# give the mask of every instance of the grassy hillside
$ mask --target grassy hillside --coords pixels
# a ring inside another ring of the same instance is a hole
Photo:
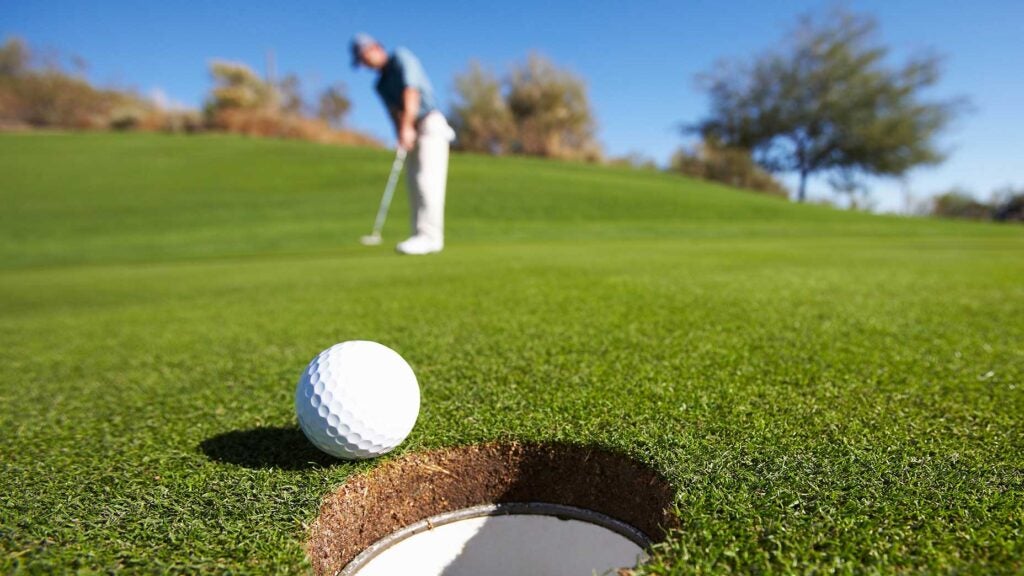
[[[353,473],[376,465],[334,462],[319,456],[296,430],[291,397],[299,372],[320,349],[347,339],[374,339],[399,351],[414,367],[424,392],[420,421],[400,453],[494,439],[561,440],[618,449],[654,466],[673,483],[681,525],[648,569],[651,573],[830,571],[1013,573],[1024,570],[1024,228],[880,217],[802,206],[660,174],[519,159],[452,157],[447,251],[414,260],[356,243],[369,230],[391,159],[387,152],[235,138],[102,135],[1,135],[0,157],[0,569],[303,572],[302,542],[322,497]],[[400,194],[384,234],[388,241],[402,240],[408,214]]]

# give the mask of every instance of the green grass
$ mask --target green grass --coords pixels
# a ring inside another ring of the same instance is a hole
[[[413,365],[424,391],[420,421],[397,454],[493,439],[556,440],[605,446],[630,454],[662,471],[674,486],[681,525],[647,568],[650,573],[1020,573],[1024,563],[1024,228],[882,217],[797,205],[667,175],[529,160],[454,156],[450,173],[448,250],[434,258],[400,258],[389,249],[406,228],[406,202],[398,197],[380,249],[358,246],[357,237],[368,232],[391,160],[388,152],[236,138],[99,135],[3,135],[0,146],[0,571],[297,572],[308,570],[302,545],[321,498],[352,474],[377,465],[333,462],[316,454],[296,431],[291,397],[298,374],[312,356],[337,341],[368,338],[394,347]]]

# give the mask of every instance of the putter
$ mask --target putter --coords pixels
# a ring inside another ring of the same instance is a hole
[[[361,237],[361,244],[368,246],[372,246],[379,245],[382,241],[381,233],[383,228],[398,179],[403,167],[406,155],[406,150],[398,146],[391,170],[375,221],[372,234]]]

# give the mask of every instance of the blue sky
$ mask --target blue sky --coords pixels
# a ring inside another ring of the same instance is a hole
[[[184,105],[198,106],[209,87],[207,64],[213,57],[243,61],[262,71],[267,50],[274,50],[278,71],[298,73],[309,93],[332,82],[344,81],[354,102],[352,126],[391,139],[386,117],[371,91],[372,74],[349,68],[347,46],[351,34],[360,30],[376,35],[386,46],[406,45],[421,57],[445,107],[451,98],[452,79],[474,58],[500,72],[535,50],[585,77],[600,126],[599,136],[609,154],[640,152],[664,163],[681,141],[678,123],[697,120],[707,110],[707,100],[694,86],[694,76],[722,58],[749,56],[778,42],[800,14],[829,7],[830,2],[801,0],[715,2],[710,0],[625,2],[606,0],[583,1],[527,0],[497,3],[445,0],[425,1],[357,2],[321,0],[289,3],[248,0],[142,2],[125,0],[84,1],[0,0],[0,36],[20,35],[34,45],[84,57],[94,82],[135,88],[144,93],[159,92]],[[941,167],[915,170],[908,187],[916,197],[961,184],[985,197],[992,189],[1009,184],[1024,185],[1024,3],[1019,0],[956,1],[950,0],[849,1],[846,6],[878,17],[883,38],[899,57],[932,48],[947,57],[946,76],[934,96],[968,96],[974,110],[961,118],[942,140],[952,157]],[[881,209],[899,209],[903,203],[900,184],[877,181],[872,194]],[[811,193],[825,194],[825,184],[813,182]]]

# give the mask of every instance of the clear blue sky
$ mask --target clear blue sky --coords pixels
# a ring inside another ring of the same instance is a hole
[[[243,61],[262,71],[267,50],[274,50],[279,72],[296,72],[310,92],[336,80],[347,84],[354,103],[351,125],[390,139],[386,117],[371,91],[372,74],[349,69],[347,43],[353,31],[374,33],[386,46],[406,45],[419,55],[446,105],[451,100],[452,78],[474,58],[501,72],[533,50],[542,53],[586,78],[606,151],[617,155],[637,150],[664,163],[681,141],[677,123],[697,120],[707,109],[707,99],[694,87],[693,77],[723,57],[744,57],[777,43],[801,13],[830,6],[829,2],[802,0],[716,2],[709,0],[624,2],[608,0],[583,1],[525,0],[497,3],[447,0],[372,2],[329,0],[282,2],[247,0],[141,2],[125,0],[0,0],[0,36],[20,35],[33,44],[84,57],[94,82],[135,88],[144,93],[159,91],[188,106],[198,106],[209,87],[206,65],[213,57]],[[943,141],[952,157],[940,168],[918,170],[911,176],[910,189],[918,196],[960,184],[985,196],[994,188],[1008,184],[1024,185],[1024,4],[1018,0],[876,0],[846,3],[849,8],[874,14],[897,57],[930,48],[948,56],[945,78],[936,96],[965,95],[972,100],[974,111],[962,118]],[[899,185],[878,182],[873,193],[882,208],[900,207]],[[825,191],[820,181],[811,190]]]

